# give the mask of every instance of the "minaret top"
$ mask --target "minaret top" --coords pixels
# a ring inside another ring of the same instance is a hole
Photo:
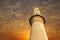
[[[40,11],[38,7],[35,7],[34,10],[33,15],[41,15]]]
[[[34,10],[33,14],[30,19],[29,21],[31,26],[32,24],[32,23],[37,21],[42,22],[45,24],[45,18],[42,16],[38,7],[35,7]]]

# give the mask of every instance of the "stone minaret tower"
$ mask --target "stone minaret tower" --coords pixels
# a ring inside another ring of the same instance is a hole
[[[45,22],[45,18],[42,16],[41,15],[40,11],[38,7],[36,7],[34,8],[33,17],[32,15],[29,21],[31,26],[31,29],[30,40],[48,40],[48,39],[44,26]]]

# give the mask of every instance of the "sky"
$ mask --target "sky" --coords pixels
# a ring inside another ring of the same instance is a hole
[[[0,36],[1,34],[0,39],[1,40],[29,40],[30,36],[30,33],[31,27],[29,23],[29,18],[32,16],[33,12],[33,8],[37,6],[38,7],[40,8],[41,14],[45,17],[46,21],[45,27],[49,40],[60,40],[60,0],[0,0]],[[7,39],[7,38],[8,38],[9,39]]]

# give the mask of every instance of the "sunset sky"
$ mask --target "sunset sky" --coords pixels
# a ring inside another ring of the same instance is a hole
[[[37,6],[38,7],[40,8],[41,14],[45,17],[46,21],[46,22],[45,26],[46,30],[49,40],[60,40],[60,0],[0,0],[0,40],[29,40],[30,36],[30,31],[31,27],[29,23],[29,18],[32,16],[33,12],[33,8]]]

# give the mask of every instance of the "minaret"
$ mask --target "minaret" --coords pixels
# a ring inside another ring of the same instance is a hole
[[[40,11],[38,7],[36,7],[34,8],[33,17],[32,15],[29,21],[31,26],[31,29],[30,40],[48,40],[48,39],[45,29],[44,25],[45,23],[45,18],[42,16],[41,15]]]

